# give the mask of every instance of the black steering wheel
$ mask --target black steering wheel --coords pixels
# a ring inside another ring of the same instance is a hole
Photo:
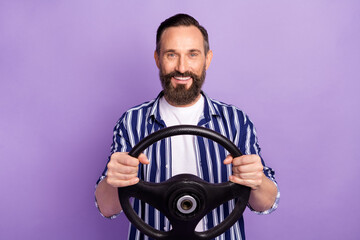
[[[247,204],[250,193],[250,188],[229,181],[225,183],[212,184],[205,181],[196,176],[189,174],[180,174],[160,183],[147,182],[140,180],[137,184],[126,187],[118,188],[119,199],[125,214],[129,220],[138,230],[152,238],[162,240],[182,240],[211,239],[223,233],[233,225],[241,216]],[[202,127],[187,125],[179,125],[162,129],[149,135],[138,143],[128,154],[136,158],[148,147],[159,140],[176,135],[196,135],[208,138],[218,143],[228,150],[233,157],[237,157],[242,155],[239,149],[232,142],[222,135],[212,130]],[[171,231],[161,231],[154,228],[143,221],[136,213],[132,207],[130,201],[130,197],[134,197],[149,204],[164,214],[170,222],[172,227]],[[218,225],[206,231],[200,232],[194,231],[200,220],[210,211],[224,203],[236,198],[237,200],[235,207],[231,213]]]

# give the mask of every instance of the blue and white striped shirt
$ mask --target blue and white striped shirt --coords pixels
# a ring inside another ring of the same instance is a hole
[[[204,110],[200,119],[198,125],[217,131],[232,141],[245,154],[256,154],[260,156],[260,148],[258,144],[255,128],[247,116],[242,111],[235,107],[209,98],[206,94],[202,93],[205,99]],[[148,135],[158,130],[166,127],[165,122],[160,118],[159,104],[159,100],[163,95],[162,91],[156,99],[142,104],[131,109],[124,113],[117,123],[114,129],[113,142],[111,149],[111,154],[115,152],[128,152],[142,139]],[[222,146],[208,139],[200,137],[196,137],[197,141],[195,141],[196,161],[199,177],[211,183],[218,183],[228,181],[229,176],[232,172],[230,165],[224,165],[223,162],[228,153]],[[152,144],[145,152],[151,164],[145,165],[140,164],[139,169],[139,177],[145,181],[156,182],[162,182],[172,177],[171,168],[171,142],[169,137]],[[166,231],[170,230],[170,223],[160,212],[147,204],[135,199],[134,202],[134,209],[142,218],[146,222],[155,228],[162,231]],[[235,204],[234,200],[222,205],[205,216],[204,221],[205,225],[203,230],[207,230],[223,221],[233,209]],[[244,224],[243,216],[230,229],[223,234],[217,237],[216,240],[236,240],[245,239]],[[130,224],[129,239],[134,240],[151,239],[142,234]],[[262,159],[265,175],[276,184],[274,177],[274,171],[265,165]],[[280,194],[279,191],[273,207],[263,212],[256,212],[259,214],[267,214],[276,209],[279,201]],[[106,175],[107,169],[105,169],[98,181],[98,184]]]

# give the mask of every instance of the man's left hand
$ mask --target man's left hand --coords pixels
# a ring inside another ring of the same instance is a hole
[[[224,161],[224,164],[232,164],[233,175],[229,176],[229,180],[235,183],[250,187],[251,189],[255,190],[259,188],[263,181],[263,177],[265,176],[263,172],[263,167],[260,156],[253,154],[255,155],[243,155],[234,159],[231,155],[228,155]]]

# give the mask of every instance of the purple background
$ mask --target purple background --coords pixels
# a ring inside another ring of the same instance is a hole
[[[359,169],[359,118],[360,14],[360,2],[355,0],[273,1],[121,1],[117,0],[91,1],[87,0],[73,1],[0,1],[0,239],[125,239],[128,222],[123,215],[112,221],[102,218],[94,206],[94,185],[107,160],[114,124],[126,109],[156,96],[161,89],[153,56],[155,45],[155,31],[162,20],[178,12],[193,14],[208,30],[214,57],[208,72],[204,89],[211,97],[236,105],[248,113],[257,127],[264,158],[275,170],[282,194],[279,209],[269,216],[258,216],[247,210],[245,214],[247,239],[360,239]]]

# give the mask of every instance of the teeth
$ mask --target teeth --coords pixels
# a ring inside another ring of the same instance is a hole
[[[190,79],[190,77],[175,77],[175,79],[184,81]]]

